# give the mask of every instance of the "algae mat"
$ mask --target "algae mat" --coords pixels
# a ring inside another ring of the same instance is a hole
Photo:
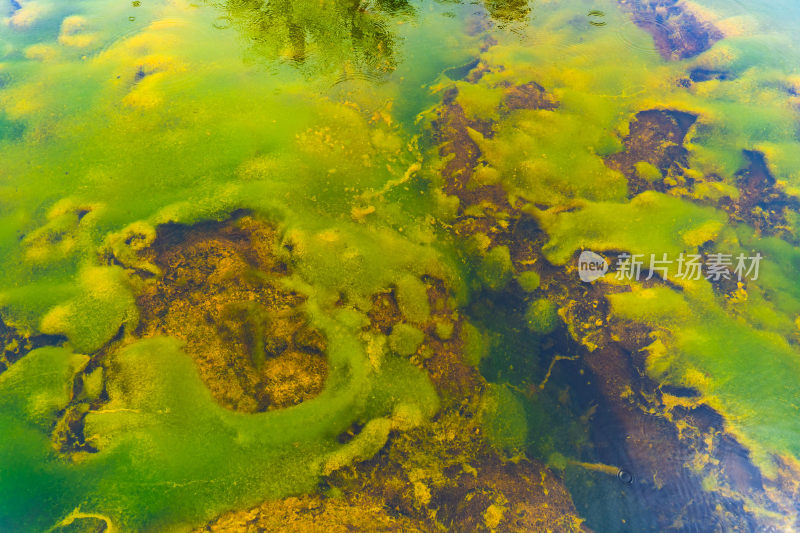
[[[800,8],[784,0],[763,5],[712,0],[418,1],[148,0],[120,3],[0,0],[0,531],[793,531],[800,528],[800,108]]]

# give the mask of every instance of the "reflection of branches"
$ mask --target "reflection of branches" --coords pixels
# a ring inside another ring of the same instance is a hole
[[[257,53],[266,58],[287,60],[312,71],[329,71],[343,66],[352,68],[369,75],[378,75],[393,71],[396,65],[394,54],[396,37],[388,28],[389,18],[402,14],[413,14],[413,8],[404,0],[229,0],[220,6],[227,11],[236,24],[250,38]]]
[[[391,29],[395,18],[415,15],[415,10],[408,0],[217,0],[216,5],[225,11],[239,29],[250,39],[257,54],[270,60],[288,61],[310,72],[328,72],[343,68],[370,76],[377,76],[393,71],[396,66],[396,36]],[[523,21],[530,11],[527,0],[484,0],[485,7],[490,16],[501,24]],[[464,0],[454,0],[459,4]]]
[[[501,24],[513,22],[519,22],[524,20],[530,12],[529,0],[484,0],[484,6],[492,18]]]

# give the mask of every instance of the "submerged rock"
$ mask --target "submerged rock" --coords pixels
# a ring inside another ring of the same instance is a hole
[[[273,228],[251,217],[240,217],[224,223],[206,223],[194,227],[180,226],[161,227],[148,255],[163,274],[138,297],[142,318],[136,334],[147,337],[162,333],[186,340],[186,351],[195,361],[202,377],[216,399],[227,408],[248,412],[285,408],[316,396],[322,390],[327,374],[324,337],[310,325],[302,310],[303,297],[280,286],[280,279],[287,274],[286,266],[273,253],[277,237]]]

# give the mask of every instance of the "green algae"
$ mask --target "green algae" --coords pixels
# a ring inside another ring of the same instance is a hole
[[[540,276],[536,271],[531,270],[519,274],[516,278],[521,288],[527,292],[532,292],[538,288],[541,280]]]
[[[417,349],[424,339],[424,333],[415,327],[408,324],[401,323],[394,326],[389,337],[389,346],[398,354],[404,356],[410,356],[418,350]]]
[[[637,173],[641,178],[646,180],[650,182],[653,182],[663,178],[661,171],[656,167],[650,163],[642,161],[635,164],[635,168]]]
[[[96,267],[83,270],[80,274],[80,286],[82,290],[77,297],[54,307],[42,318],[39,330],[45,333],[65,335],[77,351],[84,353],[94,352],[101,347],[123,326],[129,328],[135,327],[138,317],[138,313],[130,287],[122,269],[117,267]]]
[[[510,280],[513,273],[513,268],[508,247],[506,246],[496,246],[487,252],[482,259],[477,272],[478,277],[484,285],[491,289],[496,290],[503,289]]]
[[[3,429],[9,434],[26,434],[17,470],[3,479],[2,493],[10,490],[8,483],[30,483],[32,498],[4,502],[1,521],[22,529],[44,529],[76,510],[104,514],[120,530],[141,530],[198,524],[227,509],[252,505],[265,498],[310,491],[324,472],[370,456],[385,443],[386,421],[399,430],[420,424],[436,410],[437,398],[425,376],[404,363],[366,359],[351,330],[360,328],[373,294],[396,283],[402,308],[411,320],[424,321],[429,314],[422,275],[455,280],[448,258],[430,245],[433,237],[426,219],[410,219],[386,199],[415,176],[417,155],[404,145],[402,127],[392,120],[390,106],[379,109],[385,121],[371,123],[374,94],[352,95],[337,103],[307,88],[302,77],[287,69],[276,83],[255,66],[243,68],[228,59],[241,53],[237,42],[218,43],[209,24],[204,45],[185,21],[206,22],[211,14],[170,3],[159,16],[163,21],[141,25],[136,33],[82,59],[60,52],[40,66],[41,73],[68,90],[57,99],[26,78],[25,64],[11,66],[19,80],[1,96],[9,118],[30,124],[21,143],[5,135],[3,142],[10,155],[2,175],[17,176],[28,184],[4,198],[3,210],[14,209],[3,228],[0,257],[6,272],[0,298],[4,316],[21,329],[66,335],[73,350],[90,354],[107,344],[123,326],[128,344],[137,320],[133,297],[138,285],[133,272],[160,273],[141,253],[152,243],[158,224],[227,218],[236,209],[249,208],[279,223],[284,238],[283,257],[295,273],[284,282],[319,303],[313,319],[328,334],[331,375],[319,398],[276,413],[246,416],[225,411],[212,400],[176,341],[169,339],[138,340],[112,355],[113,371],[84,378],[86,396],[97,397],[104,384],[110,400],[85,416],[85,437],[98,451],[71,465],[51,455],[46,432],[35,433],[15,418],[18,409],[5,403]],[[366,433],[344,449],[335,438],[355,421],[365,425]],[[46,400],[35,379],[16,387],[18,394]],[[67,100],[70,104],[43,134],[47,115]],[[48,513],[30,513],[36,497],[51,502]],[[335,322],[330,317],[343,294],[353,312],[337,312]],[[52,177],[74,175],[83,183],[76,191],[67,180]],[[42,475],[21,482],[25,467]],[[355,215],[363,205],[373,207],[365,220]],[[43,497],[47,478],[58,497]],[[428,198],[411,197],[414,202],[427,212]],[[42,356],[34,354],[19,366],[19,372]],[[405,171],[406,180],[393,180],[395,173]],[[4,448],[4,466],[14,455]],[[381,426],[380,439],[368,428]],[[264,358],[255,344],[256,364]],[[123,266],[105,266],[112,258]],[[66,394],[69,375],[60,384]]]
[[[16,447],[0,447],[2,465],[15,463],[0,488],[27,486],[0,508],[0,521],[42,530],[79,508],[107,516],[123,529],[162,528],[197,523],[223,510],[250,505],[262,498],[312,490],[321,474],[375,454],[392,430],[421,422],[436,411],[436,395],[422,373],[389,355],[376,367],[364,357],[358,333],[374,294],[394,287],[401,312],[411,324],[395,325],[388,342],[400,356],[415,352],[424,334],[416,327],[431,316],[422,276],[444,280],[462,306],[472,289],[503,290],[514,274],[509,247],[500,244],[483,253],[473,276],[436,225],[454,219],[459,203],[426,186],[438,162],[418,150],[414,135],[448,68],[478,62],[487,71],[477,82],[459,77],[457,101],[469,118],[493,123],[492,136],[469,130],[483,157],[473,185],[501,185],[512,203],[520,199],[547,235],[546,258],[563,266],[581,249],[676,255],[709,246],[726,253],[760,250],[768,257],[759,280],[744,287],[747,299],[725,300],[704,283],[610,296],[614,316],[646,324],[661,332],[648,354],[648,370],[658,381],[697,388],[765,467],[772,453],[798,456],[796,417],[797,348],[784,339],[795,333],[800,297],[793,275],[799,263],[796,247],[743,226],[731,227],[724,212],[664,193],[646,192],[627,202],[625,177],[605,165],[603,158],[622,149],[620,140],[633,113],[648,108],[680,109],[699,115],[686,144],[698,183],[690,199],[733,199],[743,148],[763,151],[781,189],[793,196],[800,190],[795,111],[784,87],[798,85],[781,65],[763,64],[756,43],[735,35],[694,59],[668,65],[647,50],[626,48],[627,66],[618,61],[620,40],[609,32],[587,34],[573,22],[590,3],[536,5],[536,47],[500,32],[497,45],[480,52],[477,36],[434,51],[403,46],[403,35],[413,42],[449,41],[461,27],[445,16],[391,28],[387,14],[400,11],[409,23],[414,8],[405,3],[356,13],[342,5],[308,2],[265,7],[261,2],[230,2],[222,7],[249,42],[221,39],[216,13],[171,3],[140,17],[134,34],[106,47],[90,40],[96,20],[65,22],[66,7],[49,13],[61,38],[41,27],[29,42],[16,35],[13,42],[42,63],[1,59],[15,81],[1,91],[0,144],[3,148],[0,313],[21,330],[66,335],[73,351],[92,354],[122,330],[130,336],[136,323],[134,271],[159,274],[140,254],[152,241],[158,224],[222,219],[245,207],[276,223],[282,235],[282,256],[293,273],[284,284],[310,297],[314,322],[329,334],[332,376],[321,397],[283,412],[244,416],[223,411],[211,400],[173,339],[140,340],[113,354],[114,372],[83,377],[85,394],[96,398],[107,379],[110,402],[86,418],[87,434],[100,451],[72,465],[53,455],[47,433],[57,411],[67,406],[70,379],[86,360],[68,350],[34,351],[0,379],[5,398],[0,425]],[[496,447],[517,451],[548,422],[528,428],[518,398],[499,384],[487,394],[485,430]],[[504,84],[541,82],[559,108],[504,110]],[[461,330],[466,361],[475,366],[493,356],[491,334],[465,322]],[[529,308],[528,322],[535,333],[550,333],[558,322],[553,303],[538,299]],[[691,68],[725,69],[733,80],[697,82],[689,92],[673,82]],[[609,2],[594,3],[635,43],[650,39]],[[524,21],[528,6],[491,2],[486,6],[501,22]],[[347,89],[360,70],[387,77],[383,89]],[[344,81],[331,97],[308,77],[340,71]],[[365,426],[353,441],[341,447],[334,438],[354,421]],[[272,79],[259,67],[229,61],[245,52],[280,75]],[[540,287],[538,274],[518,274],[519,285],[530,293]],[[658,181],[659,169],[639,163],[636,169],[646,181]],[[36,499],[52,502],[53,516],[33,513]],[[559,457],[552,442],[536,445],[541,456]],[[449,338],[454,330],[439,322],[436,335]],[[37,79],[46,78],[61,91],[48,90]],[[413,66],[395,60],[402,51]]]
[[[754,248],[774,259],[765,263],[758,280],[750,280],[742,297],[727,300],[714,295],[708,281],[674,280],[683,290],[663,288],[641,290],[608,296],[615,316],[647,324],[658,332],[658,339],[648,351],[648,370],[657,380],[699,390],[707,402],[726,416],[731,431],[750,447],[758,464],[767,472],[773,472],[770,454],[797,456],[797,451],[789,437],[799,430],[791,413],[797,409],[787,399],[796,396],[797,350],[784,339],[792,331],[798,303],[790,276],[795,267],[795,249],[781,240],[754,238],[752,230],[742,226],[735,232],[724,224],[724,217],[712,209],[695,206],[684,201],[644,193],[628,203],[606,210],[605,206],[592,204],[581,210],[555,215],[553,224],[544,216],[540,218],[551,233],[551,242],[544,248],[553,262],[562,264],[580,247],[596,250],[620,250],[635,254],[676,257],[685,251],[692,254],[703,243],[713,243],[716,250],[751,255]],[[647,205],[658,204],[659,220],[647,222]],[[768,421],[755,413],[769,412]]]
[[[482,360],[489,354],[490,344],[488,334],[469,322],[466,322],[462,327],[462,337],[464,340],[464,358],[467,363],[474,366],[478,366]]]
[[[430,308],[425,284],[416,278],[409,276],[404,276],[397,281],[396,292],[396,297],[399,308],[402,314],[409,320],[416,323],[422,323],[426,321],[430,314]]]
[[[126,531],[159,528],[172,524],[197,524],[228,508],[252,505],[266,497],[312,489],[321,473],[358,457],[367,458],[383,443],[369,431],[357,441],[375,443],[341,446],[335,438],[353,422],[367,416],[372,428],[387,416],[400,417],[388,427],[410,427],[421,423],[437,409],[437,398],[425,376],[407,363],[386,360],[379,371],[367,371],[364,352],[345,326],[327,320],[326,334],[332,339],[328,354],[334,372],[325,391],[317,398],[290,409],[251,416],[227,411],[213,400],[176,339],[156,338],[138,341],[114,355],[115,370],[107,383],[109,402],[86,416],[86,437],[99,451],[72,464],[51,456],[47,433],[56,413],[69,399],[68,378],[88,360],[63,349],[39,349],[2,376],[3,430],[29,443],[18,465],[3,480],[4,494],[29,469],[73,487],[50,498],[52,514],[29,513],[34,502],[23,495],[3,503],[2,521],[24,529],[46,527],[54,516],[64,516],[78,507],[107,515],[116,526]],[[14,456],[10,440],[1,456]]]
[[[507,386],[490,384],[483,397],[479,414],[483,428],[491,444],[497,448],[512,454],[521,451],[525,445],[527,438],[528,430],[526,413],[522,403],[518,400],[512,391]]]
[[[551,238],[543,250],[553,264],[563,264],[569,260],[576,249],[585,248],[598,251],[622,250],[645,254],[646,259],[653,253],[659,258],[665,253],[672,258],[677,258],[682,252],[693,250],[718,236],[726,220],[726,215],[712,208],[703,207],[659,193],[645,192],[626,203],[599,202],[589,203],[573,211],[562,212],[532,211]],[[651,221],[654,212],[660,213],[657,221]]]
[[[667,289],[649,289],[609,296],[614,313],[621,317],[643,321],[659,329],[658,340],[648,348],[648,371],[655,377],[665,382],[699,390],[709,404],[724,414],[730,425],[729,429],[748,445],[757,463],[768,473],[775,471],[769,454],[785,454],[796,457],[799,452],[795,436],[799,430],[796,405],[790,400],[799,394],[796,377],[800,372],[796,349],[781,336],[771,332],[743,326],[742,322],[728,316],[718,308],[709,308],[696,300],[684,298]],[[760,394],[750,394],[758,388]]]
[[[532,331],[536,333],[545,335],[553,332],[557,327],[559,323],[559,319],[556,306],[551,302],[546,299],[537,299],[529,303],[525,316],[526,326]]]

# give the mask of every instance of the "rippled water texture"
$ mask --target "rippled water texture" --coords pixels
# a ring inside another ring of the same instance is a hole
[[[0,532],[256,531],[787,532],[800,529],[800,10],[790,1],[655,0],[545,1],[138,0],[131,2],[0,0]]]

